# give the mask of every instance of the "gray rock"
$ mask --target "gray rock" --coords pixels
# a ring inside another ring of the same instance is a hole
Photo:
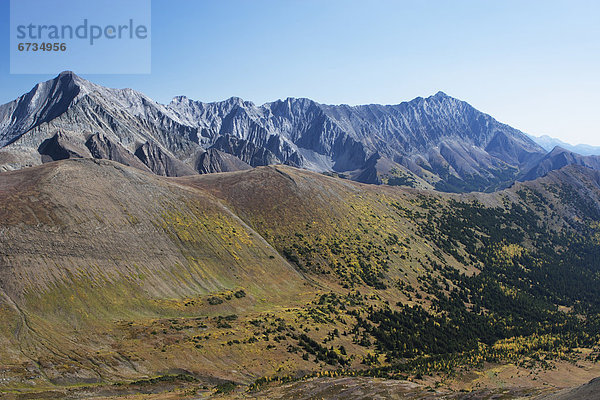
[[[40,145],[61,131],[61,141],[73,148],[82,149],[92,134],[98,134],[90,145],[91,154],[74,152],[83,157],[110,158],[131,166],[135,162],[132,153],[152,171],[160,175],[179,176],[202,171],[242,168],[283,163],[320,172],[333,172],[363,181],[378,183],[382,165],[396,165],[428,186],[447,191],[489,191],[509,186],[518,178],[530,179],[563,164],[575,163],[597,167],[591,160],[584,163],[576,157],[566,157],[565,162],[544,160],[546,151],[525,134],[497,121],[466,103],[440,92],[427,98],[420,98],[394,105],[323,105],[308,99],[288,98],[259,106],[235,97],[216,103],[203,103],[180,96],[167,105],[162,105],[131,89],[111,89],[96,85],[67,71],[54,79],[37,85],[31,92],[10,103],[0,106],[0,122],[1,170],[41,164]],[[217,153],[203,154],[210,148],[238,157],[242,164]],[[383,160],[373,163],[375,153]],[[199,157],[203,157],[202,166],[198,165]]]
[[[189,166],[171,156],[158,145],[152,142],[146,142],[136,150],[135,155],[138,158],[153,172],[158,175],[169,176],[184,176],[197,174],[197,172]]]
[[[230,154],[212,148],[202,152],[196,157],[195,167],[196,171],[201,174],[238,171],[252,169],[250,165],[236,157]]]
[[[89,150],[92,157],[98,159],[106,159],[114,161],[143,170],[149,171],[148,167],[121,145],[108,139],[106,136],[100,133],[96,133],[88,138],[86,145]]]
[[[47,139],[39,146],[38,151],[40,153],[42,162],[47,162],[73,158],[89,158],[90,156],[88,149],[83,146],[80,146],[75,142],[69,139],[71,138],[59,132],[50,138]]]

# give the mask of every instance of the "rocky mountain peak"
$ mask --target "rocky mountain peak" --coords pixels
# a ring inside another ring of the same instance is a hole
[[[572,153],[571,151],[566,149],[561,146],[556,145],[548,154],[550,156],[559,154],[564,153]]]
[[[85,90],[84,80],[69,71],[65,71],[52,79],[38,84],[28,93],[9,103],[0,106],[0,147],[6,146],[14,141],[23,133],[45,122],[55,119],[66,111],[73,102]]]
[[[44,83],[55,83],[59,86],[66,89],[69,88],[79,88],[79,92],[82,94],[90,93],[89,92],[101,87],[83,78],[76,74],[72,71],[62,71],[59,75]]]
[[[534,170],[530,169],[546,155],[546,151],[520,131],[499,122],[465,102],[440,91],[426,98],[420,97],[395,105],[327,105],[305,98],[288,98],[259,106],[236,96],[220,102],[205,103],[177,95],[168,105],[163,105],[132,89],[109,89],[85,80],[71,71],[64,71],[52,80],[38,84],[32,91],[16,100],[0,107],[0,145],[4,154],[10,153],[10,165],[0,163],[0,170],[41,163],[40,144],[60,131],[70,138],[57,138],[58,147],[71,144],[79,149],[92,133],[100,133],[94,143],[95,154],[127,160],[128,165],[133,165],[129,152],[155,173],[165,175],[184,175],[199,171],[196,164],[198,155],[212,148],[231,155],[252,166],[281,163],[321,172],[335,172],[350,178],[361,176],[374,177],[369,183],[382,182],[378,174],[390,168],[414,175],[412,179],[445,191],[475,191],[494,190],[508,186],[527,171],[536,176],[565,163],[584,163],[576,157],[566,157],[564,162],[555,161]],[[242,165],[215,152],[204,155],[204,171],[233,168]],[[369,159],[375,154],[380,157],[375,169]]]
[[[443,98],[450,98],[455,99],[453,98],[442,91],[438,91],[437,93],[432,96],[432,97],[440,99]]]
[[[191,101],[187,96],[183,95],[178,95],[180,96],[176,96],[171,100],[171,104],[187,103]]]

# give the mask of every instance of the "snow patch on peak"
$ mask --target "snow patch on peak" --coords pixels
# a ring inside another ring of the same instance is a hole
[[[179,104],[188,103],[192,101],[191,99],[184,95],[178,95],[180,96],[176,96],[171,100],[170,104]]]

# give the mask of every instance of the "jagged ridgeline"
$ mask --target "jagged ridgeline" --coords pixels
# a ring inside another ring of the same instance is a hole
[[[580,357],[598,358],[600,297],[599,266],[600,208],[600,172],[573,165],[492,194],[450,194],[424,190],[361,184],[287,166],[261,167],[238,172],[167,178],[108,160],[82,159],[55,162],[0,175],[0,343],[0,354],[5,388],[40,388],[82,383],[132,381],[173,373],[184,375],[164,378],[199,380],[205,385],[249,385],[255,390],[271,382],[321,374],[370,375],[409,378],[481,366],[485,362],[544,365]],[[571,349],[589,349],[581,356]]]
[[[178,176],[242,170],[259,166],[283,164],[339,176],[366,183],[432,188],[448,192],[492,191],[508,187],[517,180],[531,180],[571,163],[599,168],[598,156],[580,156],[560,148],[549,154],[524,133],[499,122],[464,102],[442,93],[394,105],[324,105],[308,99],[288,98],[259,106],[238,98],[212,103],[203,103],[180,96],[165,106],[132,89],[109,89],[85,80],[70,72],[64,72],[54,79],[36,85],[29,93],[0,107],[0,170],[11,170],[67,158],[87,158],[108,159],[165,176]]]

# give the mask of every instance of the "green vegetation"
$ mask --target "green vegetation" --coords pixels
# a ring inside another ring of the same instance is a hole
[[[308,353],[316,356],[316,360],[325,362],[331,365],[344,365],[347,363],[345,359],[332,348],[328,349],[309,337],[305,334],[301,334],[299,337],[298,345],[302,348]]]
[[[226,394],[230,393],[234,391],[237,385],[233,382],[226,382],[216,386],[216,393],[219,394]]]
[[[178,374],[176,375],[163,375],[151,378],[138,380],[130,382],[129,385],[136,386],[151,385],[155,385],[161,383],[191,382],[195,382],[198,380],[194,376],[187,374]]]
[[[387,307],[371,308],[364,318],[358,316],[355,331],[361,330],[373,337],[378,350],[385,352],[398,371],[406,372],[417,360],[399,365],[398,361],[408,358],[436,356],[438,366],[454,364],[466,354],[488,361],[508,360],[514,353],[514,349],[497,345],[512,338],[552,338],[540,346],[531,346],[520,355],[529,354],[542,348],[548,352],[559,353],[578,346],[593,347],[600,339],[597,316],[600,312],[600,247],[597,240],[598,207],[574,195],[570,196],[571,202],[587,222],[568,232],[554,232],[536,211],[547,210],[550,204],[538,193],[520,191],[520,195],[530,208],[517,204],[504,208],[488,208],[477,202],[449,201],[447,207],[432,206],[427,199],[420,199],[420,207],[428,212],[422,215],[419,226],[421,235],[435,243],[438,248],[461,263],[472,263],[480,268],[480,273],[468,276],[448,267],[443,258],[430,263],[438,275],[428,272],[420,280],[431,299],[430,312],[419,306],[400,305],[396,311]],[[572,307],[573,313],[559,312],[557,305]],[[521,245],[527,241],[533,244],[526,249]],[[452,282],[452,290],[445,282]]]
[[[392,168],[387,175],[382,176],[382,183],[392,186],[402,186],[413,187],[413,188],[418,186],[417,182],[414,176],[408,174],[398,170],[397,168]]]
[[[99,376],[113,383],[113,375],[144,378],[138,371],[198,371],[203,375],[249,384],[258,377],[253,388],[307,377],[350,375],[418,379],[427,375],[440,380],[466,369],[484,368],[486,362],[514,364],[520,368],[553,368],[558,360],[595,362],[600,359],[600,210],[596,202],[600,192],[594,184],[545,181],[522,184],[495,194],[451,195],[382,186],[370,187],[282,167],[261,169],[215,178],[196,178],[209,188],[210,196],[194,189],[139,210],[129,203],[113,207],[120,213],[110,219],[110,212],[77,214],[72,220],[108,235],[107,222],[119,228],[96,248],[117,248],[113,254],[94,253],[94,259],[45,256],[47,250],[82,235],[65,232],[67,225],[47,229],[45,255],[31,254],[24,270],[5,290],[23,287],[23,297],[13,296],[23,315],[6,300],[0,304],[0,315],[5,317],[0,339],[10,347],[17,331],[26,358],[0,349],[0,355],[11,361],[7,375],[21,379],[34,370],[37,385],[49,377],[71,376],[88,381]],[[133,385],[178,385],[189,378],[167,375],[136,380]],[[36,221],[31,229],[19,225],[26,238],[42,235]],[[215,390],[222,394],[236,389],[229,381]],[[60,251],[73,251],[91,243],[87,239]],[[140,248],[120,246],[125,234]],[[26,261],[10,256],[17,270]],[[28,241],[16,250],[30,249]],[[290,262],[283,263],[276,250]],[[144,194],[137,203],[152,196]],[[32,368],[30,359],[39,360]],[[102,206],[111,202],[103,197]]]
[[[224,301],[224,300],[218,297],[214,296],[210,297],[207,300],[210,305],[218,305],[223,303]]]
[[[600,213],[596,204],[582,196],[576,190],[550,185],[551,190],[526,187],[514,189],[520,202],[497,196],[499,205],[489,206],[477,200],[449,198],[433,195],[417,194],[409,201],[391,198],[383,209],[378,198],[370,198],[368,194],[348,201],[350,219],[354,219],[354,230],[343,222],[324,226],[319,219],[288,236],[282,253],[302,270],[320,275],[333,273],[340,285],[356,296],[353,288],[367,287],[371,293],[401,292],[409,301],[390,305],[377,294],[357,296],[360,301],[350,304],[347,298],[332,293],[321,296],[314,306],[307,308],[306,318],[311,324],[353,324],[344,333],[353,343],[367,350],[359,359],[368,367],[363,373],[384,376],[427,374],[437,371],[449,372],[460,366],[481,366],[484,361],[520,363],[532,357],[536,360],[568,359],[576,347],[593,347],[600,342],[598,318],[600,314]],[[324,362],[327,346],[313,347],[305,340],[298,344],[310,354],[321,354],[320,360]],[[563,220],[554,211],[557,204],[562,204],[568,217]],[[424,244],[431,249],[419,255],[414,246]],[[397,228],[403,224],[413,227],[412,234]],[[325,338],[323,342],[337,341],[334,335]],[[415,278],[408,280],[407,268]],[[554,225],[563,223],[563,229],[556,229]],[[272,226],[276,233],[281,227]],[[403,265],[399,276],[398,265]]]

